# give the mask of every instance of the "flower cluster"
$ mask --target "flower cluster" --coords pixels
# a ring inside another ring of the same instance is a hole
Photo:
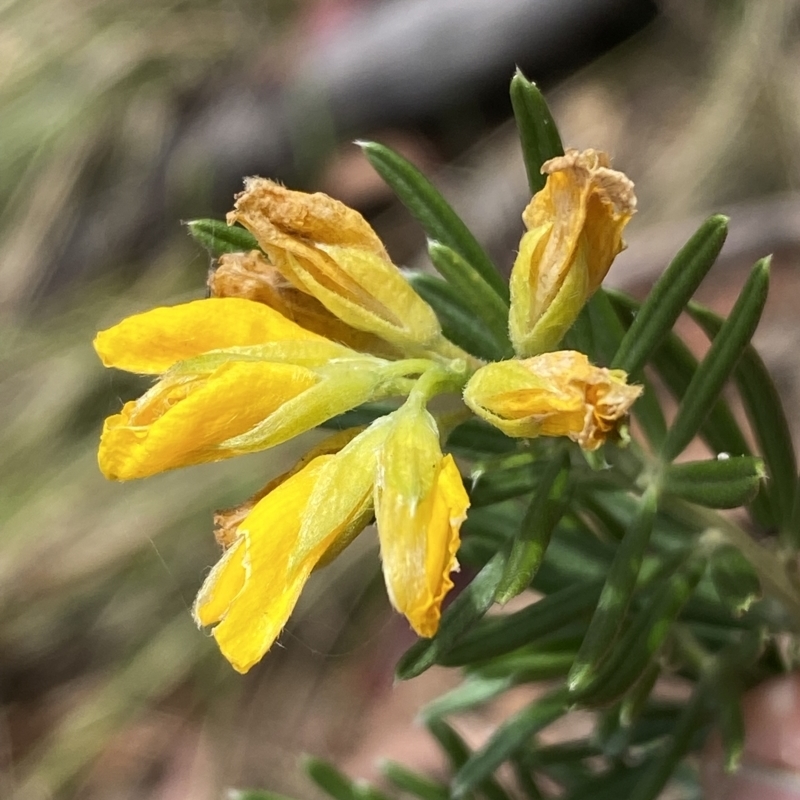
[[[210,280],[211,298],[137,314],[98,334],[94,346],[106,366],[160,376],[151,389],[106,420],[99,451],[100,470],[110,479],[125,480],[268,448],[296,436],[366,402],[405,397],[399,407],[365,427],[342,431],[319,444],[291,471],[274,480],[246,504],[216,516],[223,556],[204,581],[193,610],[199,625],[210,626],[224,656],[242,673],[256,663],[279,636],[311,572],[337,555],[375,518],[389,599],[420,636],[432,636],[438,628],[442,602],[449,589],[469,500],[454,458],[440,449],[443,427],[427,406],[439,394],[462,396],[464,414],[474,413],[512,437],[567,436],[589,451],[598,447],[621,423],[641,389],[627,385],[625,373],[593,367],[582,353],[552,352],[622,247],[621,231],[635,209],[631,183],[598,152],[570,152],[543,165],[549,180],[523,213],[527,228],[511,278],[509,335],[518,359],[486,364],[445,339],[432,307],[421,299],[390,260],[379,238],[360,214],[325,195],[294,192],[266,179],[250,179],[228,218],[254,234],[260,250],[224,255]]]

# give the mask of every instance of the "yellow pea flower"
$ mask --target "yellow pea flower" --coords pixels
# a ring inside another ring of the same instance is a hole
[[[98,455],[101,470],[109,478],[123,480],[144,477],[173,468],[223,459],[238,454],[272,446],[319,425],[325,420],[392,389],[381,371],[389,362],[355,352],[305,330],[265,305],[242,299],[230,298],[199,301],[138,314],[99,334],[94,344],[105,365],[140,372],[165,372],[157,384],[137,400],[126,403],[120,413],[106,419]]]
[[[616,429],[642,391],[642,387],[628,385],[626,372],[592,366],[584,354],[572,351],[557,351],[522,360],[510,360],[486,365],[477,371],[468,382],[464,392],[464,401],[476,413],[511,437],[567,436],[586,450],[596,450]]]
[[[194,605],[194,617],[200,626],[215,625],[213,633],[223,654],[239,672],[246,672],[266,653],[283,629],[311,572],[340,552],[368,523],[372,516],[372,502],[377,452],[389,429],[388,416],[375,422],[337,453],[317,456],[281,482],[255,504],[233,532],[227,534],[229,545],[221,560],[208,575]]]
[[[209,276],[208,284],[213,297],[239,297],[266,304],[305,329],[313,332],[358,351],[384,356],[396,356],[398,352],[387,343],[375,336],[352,327],[336,317],[315,298],[294,286],[280,272],[260,251],[254,250],[249,252],[229,253],[220,256],[216,267]]]
[[[215,625],[213,633],[223,654],[239,672],[245,672],[261,659],[283,629],[310,574],[328,549],[338,540],[362,529],[371,517],[371,481],[351,482],[346,503],[340,501],[331,509],[315,503],[317,489],[324,478],[326,469],[337,456],[319,457],[280,485],[255,505],[252,511],[240,524],[237,537],[205,580],[194,606],[195,620],[202,626]]]
[[[377,235],[359,213],[323,193],[308,194],[289,190],[272,181],[252,177],[246,183],[245,191],[238,196],[233,211],[228,214],[228,224],[239,222],[253,234],[275,267],[297,288],[313,296],[334,315],[353,328],[373,334],[411,354],[438,346],[443,339],[435,312],[416,293],[391,261]]]
[[[545,162],[541,171],[548,176],[545,187],[533,197],[522,216],[528,232],[523,235],[510,278],[510,297],[509,332],[516,354],[523,359],[555,348],[592,293],[599,287],[617,254],[623,249],[622,231],[635,211],[636,201],[632,182],[622,173],[611,169],[607,154],[594,150],[568,150],[565,155]]]
[[[449,575],[457,566],[459,531],[469,504],[458,470],[451,456],[441,456],[434,419],[422,408],[405,406],[361,431],[346,431],[329,438],[294,469],[274,481],[240,509],[234,509],[223,516],[221,540],[226,549],[219,563],[211,570],[195,601],[194,616],[200,626],[214,625],[213,633],[224,656],[241,672],[245,672],[267,652],[284,627],[310,574],[337,556],[368,523],[375,507],[385,577],[390,599],[421,636],[432,636],[438,628],[443,598],[453,585]]]
[[[460,543],[459,532],[470,504],[458,470],[451,455],[442,455],[436,423],[424,407],[409,403],[393,415],[394,422],[379,453],[375,495],[375,506],[385,581],[392,605],[406,616],[414,630],[421,636],[428,637],[435,635],[439,625],[442,601],[453,585],[450,573],[458,569],[456,554]]]

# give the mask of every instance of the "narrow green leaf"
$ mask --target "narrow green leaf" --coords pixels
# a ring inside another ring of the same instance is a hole
[[[495,596],[497,602],[504,604],[528,588],[542,561],[553,531],[565,512],[569,496],[569,473],[570,465],[568,452],[563,450],[560,457],[554,457],[543,475],[529,505],[518,535],[512,543],[506,566]]]
[[[447,756],[453,770],[457,772],[469,759],[472,753],[465,742],[453,728],[441,719],[432,719],[427,724],[427,728],[437,741]],[[511,800],[506,792],[494,778],[490,776],[477,783],[477,788],[487,800]]]
[[[374,168],[422,226],[429,238],[440,242],[460,254],[464,259],[504,301],[508,300],[508,286],[474,236],[434,186],[420,171],[401,156],[385,146],[372,142],[357,142]]]
[[[728,219],[720,214],[707,219],[676,256],[649,293],[627,332],[613,360],[613,367],[622,369],[631,374],[638,373],[663,338],[671,329],[699,284],[716,260],[727,235]]]
[[[559,590],[568,582],[581,581],[587,583],[606,576],[614,557],[615,549],[592,535],[590,531],[581,520],[570,515],[565,517],[556,530],[546,553],[544,561],[532,584],[532,588],[548,595]]]
[[[726,608],[732,610],[735,615],[739,616],[747,611],[753,602],[761,597],[761,585],[758,577],[749,560],[733,545],[723,545],[715,548],[710,557],[710,576],[715,589]]]
[[[525,650],[494,658],[470,668],[470,673],[488,680],[495,680],[513,678],[514,683],[538,682],[567,676],[580,642],[576,641],[572,647],[565,649],[551,649],[546,647],[536,650]]]
[[[395,787],[421,800],[449,800],[449,791],[447,786],[418,774],[395,762],[385,761],[380,766],[381,772]]]
[[[597,711],[596,722],[593,739],[597,742],[606,758],[613,760],[618,759],[624,754],[629,744],[630,732],[622,726],[620,718],[621,702],[617,702],[610,706]]]
[[[506,559],[505,554],[501,552],[495,554],[484,567],[443,613],[439,630],[433,638],[419,640],[402,656],[397,665],[395,675],[400,680],[406,680],[417,676],[429,668],[461,638],[486,612],[493,602],[495,592],[504,570]]]
[[[508,336],[508,306],[484,279],[454,250],[441,242],[428,240],[428,253],[435,268],[457,293],[460,297],[463,305],[484,323],[488,330],[492,332],[501,352],[500,358],[509,358],[514,355]]]
[[[462,684],[437,698],[423,707],[420,713],[421,719],[426,720],[467,710],[483,704],[498,696],[513,686],[516,682],[513,676],[495,677],[474,674],[469,676]]]
[[[584,353],[590,356],[590,360],[594,361],[595,346],[593,336],[593,332],[587,304],[586,303],[579,313],[572,325],[565,334],[559,346],[561,348],[568,350],[573,350]]]
[[[566,800],[627,800],[633,787],[638,779],[643,775],[650,762],[649,760],[635,766],[621,765],[614,767],[600,775],[593,774],[567,794]]]
[[[522,452],[482,461],[475,464],[470,474],[469,494],[472,507],[479,507],[496,503],[511,498],[529,494],[541,480],[543,474],[547,467],[539,461],[533,453]]]
[[[697,360],[688,348],[675,333],[670,332],[652,356],[651,363],[673,397],[680,401],[699,366]],[[724,398],[719,398],[712,406],[700,429],[700,435],[714,453],[734,455],[749,455],[751,451],[742,431]],[[749,508],[750,513],[760,526],[768,529],[777,524],[763,486]],[[635,313],[639,306],[634,300],[623,293],[609,292],[612,301],[620,313]]]
[[[722,741],[725,760],[725,768],[727,772],[734,772],[739,768],[744,750],[745,736],[745,728],[741,702],[742,692],[741,682],[736,675],[727,673],[724,669],[712,686],[712,694],[716,715],[716,719]]]
[[[620,722],[623,727],[630,728],[637,722],[649,699],[652,691],[661,673],[661,665],[654,659],[648,665],[637,682],[622,700],[620,708]]]
[[[659,752],[652,760],[628,796],[628,800],[655,800],[667,783],[681,760],[693,745],[696,734],[704,723],[707,701],[707,687],[702,683],[696,687],[692,696],[686,705],[668,739]]]
[[[222,220],[206,219],[191,220],[184,223],[193,239],[208,251],[214,259],[226,253],[239,252],[247,252],[260,249],[258,242],[250,232],[237,225],[230,226]]]
[[[587,312],[592,332],[592,353],[594,362],[605,366],[611,364],[630,323],[626,326],[620,318],[616,301],[607,290],[600,288],[585,307]],[[644,391],[634,405],[631,413],[640,425],[645,436],[654,450],[659,450],[666,435],[667,424],[656,392],[645,375],[641,373],[636,376],[635,382],[643,386]]]
[[[568,685],[571,691],[578,692],[586,688],[593,680],[598,669],[616,638],[625,619],[626,612],[637,581],[643,558],[651,536],[657,503],[657,490],[651,486],[642,497],[637,515],[618,548],[601,593],[597,607],[568,679]]]
[[[520,757],[516,756],[512,758],[512,764],[517,782],[524,793],[528,800],[545,800],[545,797],[540,790],[532,772]]]
[[[689,349],[676,334],[670,331],[652,355],[650,362],[672,395],[680,401],[699,366],[698,362]],[[727,453],[733,455],[749,455],[750,451],[742,432],[725,400],[719,399],[713,406],[701,429],[701,435],[715,453]],[[632,298],[621,292],[608,291],[611,300],[620,313],[636,314],[640,306]]]
[[[559,590],[514,613],[485,619],[464,635],[455,646],[439,658],[438,663],[448,666],[459,666],[486,659],[491,659],[513,651],[588,615],[595,608],[600,594],[601,582],[596,580],[591,582],[576,582],[565,586]]]
[[[518,68],[511,81],[510,92],[512,105],[520,139],[525,166],[531,193],[535,194],[544,187],[546,179],[541,172],[542,163],[564,153],[563,147],[557,127],[545,100],[537,85],[528,80]]]
[[[460,450],[470,454],[474,458],[476,454],[507,454],[518,450],[518,441],[506,436],[496,428],[477,418],[471,418],[451,431],[446,443],[448,450]]]
[[[425,721],[426,727],[439,744],[444,752],[453,771],[457,771],[469,759],[471,752],[465,742],[453,728],[443,720],[439,718],[430,718]]]
[[[519,755],[533,767],[544,767],[556,764],[565,764],[570,765],[600,755],[601,751],[594,740],[586,738],[569,740],[555,744],[545,745],[536,744],[530,753],[524,751]]]
[[[752,345],[747,345],[735,370],[734,377],[748,418],[765,459],[770,480],[765,489],[775,509],[776,517],[783,529],[787,531],[794,499],[797,465],[791,432],[779,393],[766,366]],[[716,338],[724,323],[722,319],[708,309],[696,303],[689,303],[688,313],[702,327],[712,340]]]
[[[766,473],[762,459],[749,456],[735,456],[731,457],[669,465],[664,473],[662,487],[664,491],[700,505],[712,508],[736,508],[751,502],[757,494]]]
[[[462,797],[491,775],[502,763],[523,746],[537,733],[563,715],[568,709],[568,691],[562,687],[537,700],[510,718],[497,729],[483,748],[475,752],[456,774],[451,785],[451,790],[454,797]]]
[[[731,312],[687,388],[661,451],[661,457],[664,462],[670,462],[683,451],[697,432],[720,393],[725,382],[735,367],[755,331],[767,297],[769,278],[769,258],[758,261]]]
[[[472,312],[464,306],[457,292],[445,281],[425,273],[415,272],[408,275],[409,282],[417,293],[434,309],[445,337],[477,357],[492,361],[501,359],[504,351],[501,345],[494,340],[494,336]]]
[[[585,307],[591,332],[592,349],[589,354],[593,362],[601,366],[610,366],[626,334],[626,330],[616,312],[607,292],[602,287],[592,295]]]
[[[706,565],[705,559],[695,557],[689,560],[683,568],[674,573],[657,591],[652,602],[637,613],[627,631],[623,634],[590,683],[576,697],[582,704],[591,706],[604,705],[617,701],[642,679],[652,660],[664,643],[671,627],[684,607],[704,573]]]

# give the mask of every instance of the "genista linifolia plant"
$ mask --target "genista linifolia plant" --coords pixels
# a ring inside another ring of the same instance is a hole
[[[637,205],[633,183],[600,151],[566,149],[537,86],[516,74],[510,87],[532,198],[521,214],[526,228],[507,284],[469,230],[427,179],[403,158],[378,143],[360,142],[367,159],[425,229],[432,264],[440,275],[401,273],[364,217],[327,195],[297,192],[264,178],[248,178],[226,221],[196,220],[188,228],[214,259],[209,298],[146,311],[99,333],[94,346],[106,366],[155,376],[153,387],[106,420],[99,451],[100,468],[109,479],[126,480],[266,449],[320,426],[329,434],[294,467],[216,519],[220,556],[199,588],[192,613],[236,671],[247,672],[278,640],[310,574],[343,553],[354,538],[375,523],[388,599],[420,637],[395,667],[398,680],[410,680],[435,664],[461,670],[462,684],[424,708],[423,718],[453,767],[449,783],[437,782],[392,762],[385,766],[386,785],[422,800],[469,797],[653,800],[671,780],[686,797],[697,791],[690,758],[713,726],[719,729],[729,770],[736,770],[744,746],[740,697],[751,684],[793,666],[800,615],[800,585],[795,568],[800,536],[800,506],[794,450],[777,390],[750,342],[768,294],[769,258],[756,262],[727,320],[691,299],[726,239],[727,218],[713,215],[680,249],[643,303],[601,286]],[[472,753],[447,721],[447,716],[487,703],[520,684],[537,684],[531,703],[502,723],[482,748]],[[326,762],[308,759],[305,768],[320,788],[337,800],[385,797],[384,791],[350,780]],[[538,732],[577,709],[595,712],[593,733],[559,744],[543,744]],[[706,331],[711,347],[699,363],[672,328],[684,310]],[[460,564],[475,576],[442,610]],[[733,384],[748,420],[746,431],[721,392]],[[486,613],[526,591],[532,600],[511,613]],[[697,437],[713,455],[696,461],[681,456]],[[677,676],[688,691],[666,700],[664,682]],[[656,382],[678,405],[669,423]],[[246,791],[248,798],[273,797],[268,791]]]

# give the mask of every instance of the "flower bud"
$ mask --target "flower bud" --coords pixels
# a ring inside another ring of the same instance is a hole
[[[426,409],[408,403],[392,416],[391,429],[379,453],[375,492],[375,506],[385,580],[391,604],[406,616],[414,630],[421,636],[429,637],[435,634],[439,625],[442,601],[453,585],[450,573],[458,568],[456,554],[460,543],[459,530],[465,518],[469,502],[459,471],[450,455],[442,456],[436,423]]]
[[[625,371],[594,367],[584,354],[572,351],[555,351],[524,360],[511,360],[489,364],[479,369],[468,382],[464,392],[465,403],[478,415],[512,437],[567,436],[586,450],[595,450],[616,431],[632,405],[642,392],[642,387],[627,385]]]
[[[510,279],[510,295],[509,334],[518,357],[532,356],[555,348],[593,292],[600,286],[614,258],[624,247],[622,231],[635,211],[636,200],[632,183],[623,173],[610,169],[607,154],[592,150],[568,150],[565,155],[546,161],[541,171],[548,175],[545,187],[533,197],[522,216],[528,232],[523,235]]]
[[[247,180],[245,191],[238,196],[234,210],[228,214],[228,223],[239,222],[255,236],[260,246],[281,274],[297,288],[315,298],[334,315],[353,328],[373,334],[409,352],[424,349],[440,341],[441,331],[435,313],[416,293],[391,261],[376,234],[359,213],[322,193],[308,194],[289,190],[269,180],[254,178]]]

